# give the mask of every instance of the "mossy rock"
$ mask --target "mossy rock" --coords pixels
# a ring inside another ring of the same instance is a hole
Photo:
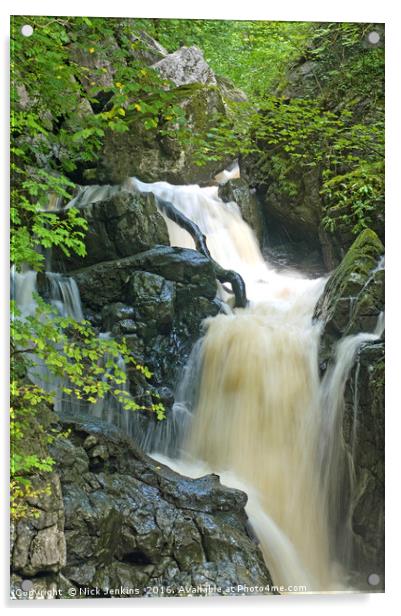
[[[359,332],[373,332],[380,314],[384,309],[384,271],[379,262],[385,251],[382,242],[374,231],[366,229],[357,237],[340,264],[329,278],[315,311],[315,318],[324,322],[324,330],[322,334],[322,350],[326,360],[330,353],[333,342],[345,335],[355,334]]]
[[[129,119],[129,130],[125,132],[107,131],[103,147],[96,170],[88,170],[92,181],[94,173],[97,181],[104,183],[121,183],[128,177],[137,177],[143,181],[150,182],[162,180],[177,184],[193,183],[209,180],[228,163],[228,159],[224,161],[211,161],[201,167],[196,164],[197,147],[192,138],[181,143],[177,137],[161,135],[159,130],[146,130],[141,120],[132,115]],[[216,85],[187,84],[174,89],[176,103],[184,110],[187,128],[194,134],[205,135],[218,124],[220,118],[225,116],[226,111],[221,92]]]

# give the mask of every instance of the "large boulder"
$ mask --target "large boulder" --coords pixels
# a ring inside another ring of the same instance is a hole
[[[46,561],[32,569],[21,566],[13,570],[13,589],[15,598],[28,598],[27,590],[46,591],[59,598],[75,596],[133,597],[138,596],[180,596],[209,594],[220,595],[245,594],[240,585],[264,587],[268,593],[271,580],[259,548],[249,528],[244,507],[248,498],[240,491],[223,486],[216,475],[208,475],[195,480],[182,476],[141,453],[132,442],[114,428],[88,422],[68,422],[63,425],[68,434],[55,440],[51,448],[63,496],[62,506],[63,530],[62,534],[67,550],[58,570],[49,569]],[[80,595],[80,588],[86,589],[86,594]]]
[[[167,246],[157,246],[149,250],[126,258],[102,262],[74,271],[73,275],[78,285],[85,312],[102,331],[110,331],[117,336],[124,335],[129,346],[135,356],[153,371],[153,384],[158,387],[167,386],[173,388],[194,344],[202,332],[202,322],[206,317],[216,315],[221,307],[216,299],[217,287],[214,268],[210,260],[194,250]]]
[[[149,66],[152,65],[168,55],[168,51],[156,40],[143,30],[131,34],[131,39],[132,43],[131,48],[131,53],[134,59],[143,63]]]
[[[121,183],[129,177],[135,176],[146,182],[152,182],[162,180],[177,184],[194,183],[210,179],[227,164],[228,160],[210,161],[202,167],[196,164],[198,152],[193,140],[188,138],[182,142],[175,134],[164,135],[158,130],[147,129],[144,125],[143,119],[132,116],[128,122],[129,130],[122,132],[107,130],[96,168],[85,171],[88,180],[104,183]],[[184,110],[186,126],[192,134],[205,137],[211,128],[215,127],[226,110],[222,95],[218,87],[214,85],[192,82],[174,89],[174,102]]]
[[[257,188],[258,194],[262,203],[266,220],[280,223],[284,225],[292,241],[297,241],[300,237],[309,239],[309,243],[319,243],[319,228],[322,217],[321,176],[320,168],[313,168],[306,172],[304,170],[295,172],[283,182],[274,160],[274,147],[265,144],[263,155],[256,153],[240,157],[239,161],[240,165],[241,177],[252,187]]]
[[[95,310],[99,310],[106,304],[121,301],[129,295],[128,283],[132,273],[138,270],[152,273],[184,286],[188,291],[189,295],[193,293],[211,299],[215,297],[217,289],[214,269],[210,260],[194,250],[168,246],[156,246],[151,249],[125,258],[100,262],[92,266],[73,271],[72,274],[78,285],[83,303],[88,307]]]
[[[336,354],[343,341],[357,345],[348,347],[355,357],[344,356],[343,361],[352,360],[349,369],[336,386],[344,388],[344,401],[337,400],[339,418],[338,446],[343,464],[341,475],[341,513],[343,522],[338,530],[340,550],[346,554],[347,563],[351,570],[357,573],[351,582],[369,591],[368,576],[373,573],[379,575],[379,588],[383,588],[384,560],[384,342],[379,336],[382,325],[384,306],[384,248],[378,236],[371,230],[365,230],[355,241],[338,267],[329,278],[314,314],[322,323],[320,354],[320,364],[323,371],[332,369],[342,357]],[[377,338],[358,335],[373,333],[376,329]],[[351,531],[352,542],[347,532]]]
[[[157,208],[156,199],[152,193],[141,194],[136,192],[128,191],[119,186],[94,186],[85,188],[70,205],[79,208],[79,214],[88,222],[88,229],[85,235],[85,242],[87,253],[84,257],[79,257],[73,254],[68,258],[64,255],[58,255],[65,269],[69,270],[132,255],[148,249],[157,244],[169,244],[167,228],[164,220]],[[56,255],[55,264],[58,265]]]
[[[235,201],[240,208],[241,212],[243,218],[253,230],[261,246],[263,242],[264,230],[265,224],[261,206],[255,194],[244,179],[240,178],[231,179],[219,186],[218,193],[219,197],[225,202]]]
[[[162,77],[171,81],[177,86],[180,86],[193,83],[199,83],[213,85],[217,84],[216,78],[213,71],[204,59],[202,51],[197,46],[186,47],[184,46],[173,53],[166,56],[153,65],[153,68],[158,71]]]

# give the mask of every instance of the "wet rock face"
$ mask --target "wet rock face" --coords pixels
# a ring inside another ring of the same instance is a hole
[[[346,471],[352,491],[352,500],[347,496],[348,488],[344,491],[348,518],[353,534],[350,568],[356,572],[357,586],[369,588],[366,580],[371,573],[380,575],[380,588],[383,588],[384,560],[384,341],[378,340],[362,344],[356,356],[345,386],[345,402],[342,425],[342,436]],[[345,337],[363,332],[370,333],[374,331],[380,315],[384,309],[384,270],[382,266],[383,246],[375,233],[366,229],[355,241],[338,267],[329,278],[324,291],[316,307],[315,316],[323,321],[320,352],[320,360],[322,368],[334,361],[337,344]]]
[[[185,478],[147,457],[138,450],[114,428],[86,423],[72,423],[63,426],[71,430],[69,437],[57,439],[50,450],[56,460],[63,496],[63,518],[67,560],[60,560],[56,569],[49,569],[45,551],[39,551],[36,567],[27,569],[25,564],[16,566],[13,582],[16,589],[27,576],[35,587],[56,588],[81,587],[98,588],[102,596],[111,596],[109,589],[122,586],[134,590],[133,596],[158,596],[155,587],[169,588],[173,596],[181,586],[217,585],[217,594],[235,594],[226,589],[241,584],[265,586],[272,583],[260,551],[246,529],[247,518],[244,509],[247,499],[244,493],[221,485],[217,476],[210,475],[197,479]]]
[[[126,191],[117,186],[115,192],[106,189],[114,187],[91,187],[75,200],[73,205],[80,210],[80,214],[88,223],[88,230],[85,235],[85,242],[87,253],[85,257],[72,256],[68,258],[58,255],[65,269],[69,270],[103,261],[107,261],[136,254],[150,248],[155,244],[169,244],[167,228],[163,218],[158,212],[155,198],[152,193],[144,194]]]
[[[354,548],[352,556],[352,567],[362,573],[362,577],[365,581],[371,573],[375,573],[381,576],[380,587],[384,584],[384,464],[385,417],[384,398],[384,342],[378,341],[363,345],[358,354],[346,388],[343,434],[348,454],[352,458],[355,475],[355,497],[352,505],[351,526],[354,537]]]
[[[188,288],[188,295],[192,293],[211,299],[215,297],[217,287],[214,270],[210,261],[195,250],[166,246],[156,246],[150,250],[121,259],[113,261],[105,261],[87,268],[77,270],[72,273],[79,286],[83,302],[92,309],[100,309],[103,305],[126,298],[132,298],[132,284],[128,286],[130,275],[135,271],[149,272]],[[139,293],[137,284],[135,293]]]
[[[124,335],[128,345],[138,360],[146,364],[154,373],[153,382],[157,387],[166,386],[173,388],[195,341],[201,336],[203,319],[217,314],[220,307],[215,299],[217,288],[214,269],[209,260],[195,250],[163,246],[156,246],[150,250],[122,259],[104,262],[73,272],[86,313],[95,315],[96,322],[102,331],[111,331],[115,336]]]
[[[319,228],[322,215],[322,199],[320,193],[321,185],[320,170],[316,168],[309,171],[296,174],[290,178],[293,188],[291,195],[286,193],[283,189],[283,182],[277,179],[273,160],[268,159],[269,147],[266,144],[266,156],[263,162],[263,172],[258,170],[262,163],[256,154],[240,157],[240,166],[241,176],[251,186],[257,188],[266,220],[272,219],[275,223],[284,225],[292,242],[302,239],[308,239],[310,244],[319,245]]]
[[[152,328],[162,333],[170,331],[174,320],[174,305],[176,294],[176,289],[174,283],[158,275],[147,272],[138,271],[133,273],[128,281],[127,290],[127,300],[136,308],[139,320],[146,323]]]

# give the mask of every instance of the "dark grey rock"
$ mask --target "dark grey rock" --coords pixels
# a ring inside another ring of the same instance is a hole
[[[191,586],[202,583],[230,586],[243,583],[266,586],[270,579],[258,547],[247,535],[244,508],[246,495],[236,490],[221,486],[218,476],[210,475],[197,479],[190,479],[177,474],[146,456],[113,428],[96,426],[90,423],[74,422],[66,425],[72,432],[70,438],[79,452],[93,443],[95,449],[100,447],[107,451],[107,456],[102,456],[100,465],[84,474],[64,476],[64,458],[65,446],[62,439],[56,442],[51,450],[57,461],[61,453],[59,470],[64,494],[66,539],[68,560],[62,574],[72,582],[81,586],[98,587],[107,595],[108,589],[123,586],[138,588],[140,595],[148,594],[147,588],[157,586],[171,587],[173,594],[178,594],[178,589],[184,581]]]
[[[88,194],[80,195],[73,205],[80,209],[80,214],[88,223],[88,230],[85,235],[85,242],[87,253],[85,257],[72,256],[68,258],[64,255],[59,257],[62,261],[63,267],[68,270],[118,258],[130,256],[148,249],[157,244],[169,244],[167,228],[164,220],[158,211],[155,199],[152,193],[144,194],[120,190],[105,200],[98,200],[99,196],[88,190]],[[57,254],[54,261],[57,268]]]
[[[130,36],[133,44],[131,48],[131,54],[134,59],[149,66],[159,61],[168,55],[168,51],[156,40],[143,30],[141,31],[136,31]],[[133,25],[135,28],[135,23]]]
[[[156,274],[140,271],[132,273],[127,285],[127,299],[135,308],[138,312],[139,318],[157,331],[168,332],[171,328],[174,317],[175,287],[174,283]]]
[[[54,472],[43,478],[35,477],[32,481],[32,495],[26,499],[29,506],[29,512],[26,517],[18,521],[15,525],[11,560],[13,571],[23,576],[33,576],[40,572],[59,572],[66,562],[66,548],[64,532],[64,516],[61,489],[59,476]]]
[[[74,277],[78,284],[82,300],[86,305],[95,310],[101,310],[105,305],[121,301],[126,295],[128,282],[133,272],[138,270],[153,273],[171,281],[191,285],[196,294],[212,299],[216,295],[217,287],[213,267],[209,260],[194,250],[164,246],[157,246],[151,249],[129,257],[104,262],[73,272]]]
[[[345,560],[354,573],[353,580],[357,587],[370,590],[366,580],[371,573],[380,575],[380,583],[376,590],[383,589],[384,579],[384,342],[380,339],[361,344],[345,383],[345,402],[339,437],[343,450],[341,458],[343,466],[338,470],[342,486],[340,510],[343,521],[337,530],[339,557]],[[384,250],[382,243],[374,231],[366,229],[355,241],[338,267],[329,278],[315,311],[315,316],[323,322],[320,353],[320,361],[323,368],[334,361],[337,344],[350,335],[373,332],[384,309],[384,270],[380,264]],[[353,541],[344,531],[344,527],[351,529]]]

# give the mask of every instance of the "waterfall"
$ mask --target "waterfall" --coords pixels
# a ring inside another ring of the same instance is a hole
[[[174,186],[166,182],[145,183],[133,177],[121,187],[85,187],[67,207],[103,200],[121,190],[152,192],[158,198],[168,201],[199,226],[206,237],[211,256],[224,268],[236,270],[245,280],[250,306],[233,310],[227,305],[224,313],[205,320],[205,334],[194,347],[175,395],[175,403],[167,421],[148,426],[145,434],[135,413],[127,412],[110,396],[96,404],[77,409],[68,397],[58,398],[56,406],[60,413],[85,413],[115,424],[127,433],[135,436],[146,450],[153,446],[152,456],[185,475],[196,477],[211,472],[219,474],[223,483],[244,490],[248,495],[247,512],[275,584],[305,586],[308,592],[345,590],[348,586],[347,567],[349,556],[345,547],[352,544],[347,505],[342,502],[345,457],[342,439],[342,425],[345,385],[361,345],[381,338],[383,323],[380,317],[376,331],[357,334],[340,341],[334,362],[328,368],[322,382],[319,377],[318,354],[321,324],[313,320],[314,309],[326,282],[324,278],[311,279],[289,270],[277,272],[263,257],[254,233],[242,218],[239,206],[235,203],[224,203],[218,196],[218,187]],[[72,279],[60,274],[47,274],[48,296],[60,313],[83,319],[78,290]],[[33,313],[36,273],[15,274],[15,297],[24,317]],[[194,249],[193,238],[161,212],[167,224],[171,245]],[[230,303],[230,294],[221,286],[219,292],[222,301]],[[355,417],[353,442],[357,442],[357,425]],[[343,522],[345,527],[339,540],[338,529]],[[219,181],[225,181],[231,176],[222,174]],[[230,173],[235,176],[238,170],[234,167]]]
[[[381,312],[374,333],[360,333],[353,335],[347,336],[339,341],[335,350],[335,360],[328,368],[321,383],[320,392],[320,405],[322,416],[322,426],[319,447],[319,461],[322,471],[323,492],[330,518],[331,542],[336,545],[337,552],[341,557],[343,562],[350,562],[352,558],[352,547],[353,541],[350,514],[351,515],[354,476],[353,475],[353,458],[352,454],[357,444],[358,400],[359,350],[367,343],[380,340],[384,330],[384,316]],[[350,451],[347,455],[341,429],[345,404],[344,398],[345,386],[356,359],[356,365],[353,406],[353,421]]]
[[[44,285],[45,289],[44,292],[50,304],[57,309],[58,313],[63,316],[69,316],[78,321],[83,320],[83,315],[79,291],[76,283],[74,279],[59,273],[46,272]],[[18,272],[13,269],[11,275],[11,289],[12,295],[23,317],[34,315],[37,306],[34,295],[38,294],[37,281],[37,272],[29,270]]]
[[[238,271],[245,280],[250,306],[205,320],[206,334],[194,351],[179,389],[179,398],[174,406],[170,429],[163,430],[159,444],[152,455],[185,475],[199,476],[208,472],[218,473],[225,484],[244,489],[249,496],[247,513],[258,536],[265,559],[275,583],[285,586],[292,584],[305,585],[310,592],[343,590],[347,588],[347,561],[337,562],[338,551],[332,525],[338,508],[335,499],[339,497],[338,471],[344,389],[358,349],[363,342],[377,339],[381,332],[359,334],[343,341],[337,351],[337,358],[321,384],[318,367],[318,352],[321,324],[312,321],[314,308],[326,282],[324,278],[310,279],[291,271],[277,272],[263,258],[254,233],[243,220],[238,205],[219,200],[217,187],[175,186],[162,182],[146,184],[132,177],[132,188],[144,192],[153,192],[157,197],[170,202],[197,225],[205,235],[212,257],[224,267]],[[194,248],[194,243],[189,234],[165,217],[171,245]],[[166,458],[171,444],[170,439],[179,440],[180,454],[178,459]]]
[[[29,354],[33,364],[28,370],[28,374],[33,382],[47,391],[55,393],[54,404],[54,410],[60,415],[67,417],[93,417],[111,423],[130,435],[138,433],[138,423],[133,412],[124,409],[120,402],[110,393],[93,404],[78,399],[63,392],[63,388],[69,385],[68,380],[50,374],[44,362],[33,354]],[[55,308],[60,316],[68,316],[78,321],[82,321],[84,317],[78,286],[73,278],[60,273],[46,272],[41,290],[49,304]],[[21,319],[34,315],[37,307],[34,295],[38,293],[37,278],[37,272],[30,270],[17,272],[13,268],[11,287],[12,295],[21,313]],[[117,367],[126,374],[126,366],[121,355],[117,360]],[[124,384],[120,385],[120,389],[128,392],[128,379]],[[110,332],[98,334],[102,338],[110,338]],[[106,369],[102,379],[108,380],[108,370]],[[106,365],[108,359],[106,355],[102,361]]]

